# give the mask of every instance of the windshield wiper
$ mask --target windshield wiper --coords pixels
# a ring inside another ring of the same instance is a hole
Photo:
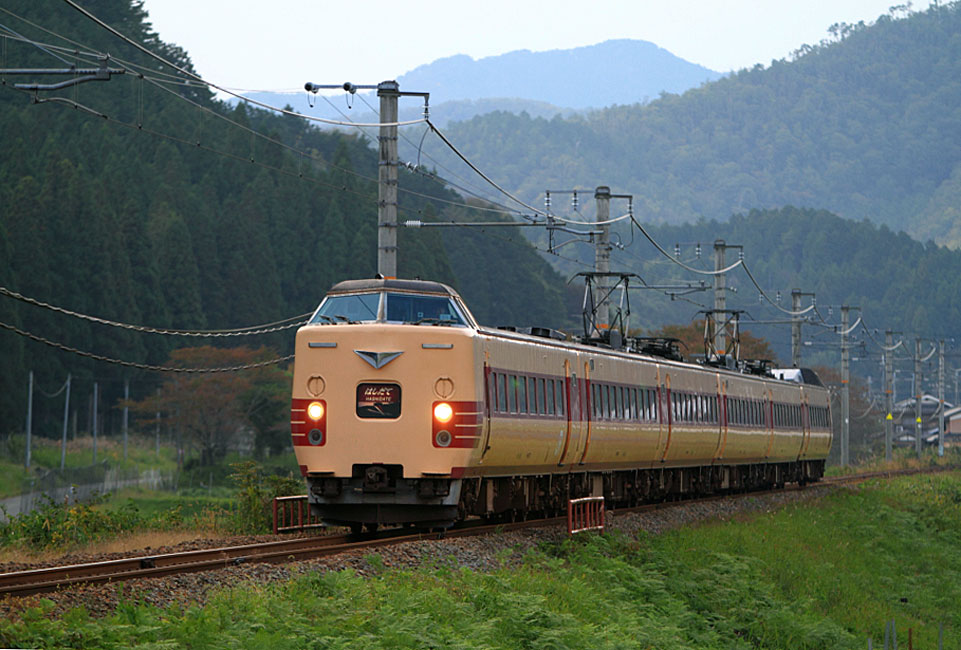
[[[355,324],[358,322],[356,321],[351,320],[348,318],[340,314],[334,314],[334,317],[343,321],[349,324]]]
[[[453,320],[447,319],[442,319],[434,317],[426,317],[412,322],[408,321],[409,324],[417,325],[427,323],[434,325],[453,325],[457,323]]]

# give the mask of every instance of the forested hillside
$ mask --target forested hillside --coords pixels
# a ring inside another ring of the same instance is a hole
[[[903,17],[903,6],[869,24],[837,25],[824,43],[804,47],[787,59],[741,71],[678,96],[667,94],[647,105],[619,106],[568,119],[494,113],[451,126],[448,133],[474,161],[530,200],[555,187],[610,185],[614,191],[634,194],[638,214],[645,220],[681,223],[699,219],[726,219],[733,213],[791,205],[827,209],[846,218],[873,220],[921,239],[961,246],[961,37],[961,4],[954,2]]]
[[[232,328],[276,321],[312,310],[332,283],[350,277],[371,277],[376,271],[377,154],[370,144],[356,136],[322,132],[297,119],[217,103],[205,88],[163,75],[172,72],[93,24],[63,3],[11,0],[4,3],[2,25],[27,37],[57,46],[68,44],[58,34],[78,41],[82,52],[107,52],[121,60],[141,65],[146,79],[132,73],[40,95],[41,104],[11,86],[22,81],[49,83],[51,78],[7,77],[0,93],[0,286],[49,303],[114,321],[184,329]],[[520,236],[511,243],[481,234],[422,230],[400,232],[399,275],[430,278],[454,284],[485,323],[552,323],[563,316],[562,281]],[[124,377],[135,377],[135,390],[151,390],[156,376],[72,355],[0,329],[0,433],[20,430],[26,413],[27,371],[34,370],[39,386],[50,392],[73,372],[75,399],[86,402],[92,380],[100,380],[106,406],[114,404]],[[207,342],[120,330],[66,316],[0,296],[0,322],[78,349],[130,362],[162,364],[173,347]],[[181,66],[191,67],[188,55],[152,32],[139,2],[92,0],[83,5],[103,20]],[[425,176],[404,172],[401,180],[400,217],[408,219],[441,217],[451,204],[463,201]],[[4,38],[4,66],[22,68],[63,67],[79,59],[63,51]],[[271,346],[281,355],[290,352],[292,330],[257,339],[233,340],[238,344]],[[509,282],[491,282],[485,269],[512,269]]]
[[[678,243],[682,262],[704,269],[713,269],[713,242],[720,238],[733,245],[742,245],[749,270],[773,300],[780,291],[782,307],[789,308],[792,288],[815,293],[820,314],[832,325],[840,324],[838,306],[844,303],[861,309],[852,311],[852,323],[859,314],[870,328],[890,329],[934,339],[955,337],[961,317],[961,252],[915,241],[906,235],[869,222],[846,220],[827,212],[789,207],[734,216],[725,222],[703,221],[694,224],[650,226],[649,231],[670,253]],[[745,309],[743,328],[770,340],[782,361],[790,358],[790,338],[788,325],[757,325],[753,320],[785,320],[787,316],[759,298],[758,291],[743,270],[737,269],[728,274],[727,285],[737,290],[726,298],[729,309]],[[635,243],[624,251],[614,251],[611,268],[637,271],[650,284],[689,281],[695,276],[666,259],[635,232]],[[641,291],[633,297],[632,307],[637,323],[646,328],[655,328],[664,323],[685,323],[693,319],[701,307],[682,300],[671,300],[660,291]],[[816,334],[817,346],[803,351],[810,361],[813,354],[823,353],[820,363],[837,363],[837,350],[829,351],[820,344],[837,344],[838,338],[818,328],[807,330],[806,338]],[[705,307],[713,305],[711,292],[685,296]],[[852,335],[858,340],[867,338],[860,329]],[[696,243],[701,243],[701,259],[695,257]],[[736,262],[736,252],[730,251],[727,261]],[[628,241],[632,235],[622,232],[622,241]],[[803,306],[810,305],[810,297],[803,298]],[[884,341],[882,331],[873,334]],[[710,288],[712,279],[702,278]]]

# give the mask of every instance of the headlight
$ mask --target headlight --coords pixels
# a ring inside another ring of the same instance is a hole
[[[453,410],[449,403],[442,402],[435,405],[433,412],[434,418],[438,421],[444,423],[448,422],[453,417]]]
[[[310,418],[314,420],[319,420],[323,417],[324,413],[324,405],[320,402],[311,402],[307,408],[307,413]]]

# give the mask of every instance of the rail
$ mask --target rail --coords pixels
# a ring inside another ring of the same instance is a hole
[[[20,596],[47,592],[82,584],[99,584],[141,578],[211,570],[238,564],[263,562],[282,563],[338,554],[346,551],[378,547],[413,541],[488,534],[527,528],[563,525],[564,516],[506,524],[490,524],[480,521],[463,522],[459,526],[440,533],[421,532],[412,534],[406,529],[385,530],[364,538],[353,535],[329,535],[308,537],[239,546],[156,555],[151,555],[69,566],[56,566],[0,574],[0,596]],[[957,471],[957,467],[943,466],[909,470],[883,471],[825,479],[808,485],[795,485],[780,489],[711,496],[703,498],[654,503],[617,510],[617,514],[661,510],[694,502],[757,496],[791,490],[822,488],[874,478],[889,478],[910,474],[923,474],[944,471]],[[592,503],[594,522],[604,524],[602,497],[587,498],[586,503]],[[568,520],[569,530],[574,530],[573,511]]]

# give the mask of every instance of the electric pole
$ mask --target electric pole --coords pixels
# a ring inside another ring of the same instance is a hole
[[[849,463],[849,359],[848,338],[849,306],[842,304],[841,309],[841,406],[841,466],[846,467]]]
[[[429,92],[403,92],[399,90],[399,84],[394,80],[388,80],[375,85],[358,85],[348,82],[341,85],[325,85],[306,82],[305,89],[309,92],[315,93],[324,89],[342,89],[354,95],[358,90],[376,90],[380,101],[378,192],[378,244],[377,271],[379,275],[388,278],[397,278],[397,228],[398,156],[398,101],[401,96],[415,96],[424,98],[424,115],[426,120],[428,113]]]
[[[398,113],[399,86],[396,81],[384,81],[377,85],[377,94],[380,99],[379,162],[378,221],[378,251],[377,268],[380,275],[390,278],[397,278],[397,197],[398,175],[397,163],[398,151],[398,129],[396,125]]]
[[[801,300],[802,296],[811,296],[813,301],[815,294],[803,292],[800,289],[796,288],[791,291],[792,301],[792,309],[791,320],[792,332],[791,336],[792,356],[792,367],[800,369],[801,333],[801,328],[802,322],[800,313],[801,309]]]
[[[61,455],[60,468],[62,471],[65,467],[65,462],[67,438],[69,411],[71,384],[72,376],[68,374],[66,385],[66,389],[64,409],[64,414],[62,434],[61,445]]]
[[[31,454],[32,432],[33,406],[33,395],[34,377],[32,369],[29,373],[28,400],[28,404],[26,426],[26,439],[25,462],[25,466],[28,470],[31,466]]]
[[[725,255],[726,245],[723,239],[714,241],[715,261],[714,291],[715,331],[714,330],[715,348],[720,356],[726,349],[726,327],[717,327],[717,318],[722,317],[726,309],[726,281],[725,274],[718,272],[725,268]]]
[[[893,429],[893,391],[892,387],[893,371],[893,333],[890,329],[885,331],[884,368],[885,415],[885,460],[888,462],[892,461]]]
[[[94,381],[93,392],[93,407],[92,411],[93,419],[92,433],[93,439],[92,447],[93,453],[93,463],[96,464],[97,460],[97,438],[98,416],[98,404],[99,400],[98,391],[98,383]]]
[[[128,455],[128,436],[129,398],[129,379],[125,377],[124,384],[124,402],[122,423],[123,437],[123,458],[126,462]]]
[[[939,363],[938,376],[939,398],[939,427],[938,450],[938,456],[943,458],[944,454],[945,422],[944,413],[944,339],[939,339]]]
[[[595,191],[596,217],[599,233],[595,238],[595,272],[606,274],[610,272],[610,256],[611,252],[610,239],[610,224],[606,223],[610,216],[610,203],[611,195],[610,188],[606,186],[598,186]],[[596,323],[599,329],[607,329],[610,324],[610,306],[609,295],[610,289],[610,279],[604,274],[597,277],[601,299],[597,307]]]
[[[921,442],[922,428],[922,375],[921,370],[922,366],[921,355],[921,339],[916,337],[915,355],[914,359],[915,373],[914,381],[915,385],[915,402],[916,410],[915,433],[915,445],[916,453],[919,459],[921,458],[922,448]]]

